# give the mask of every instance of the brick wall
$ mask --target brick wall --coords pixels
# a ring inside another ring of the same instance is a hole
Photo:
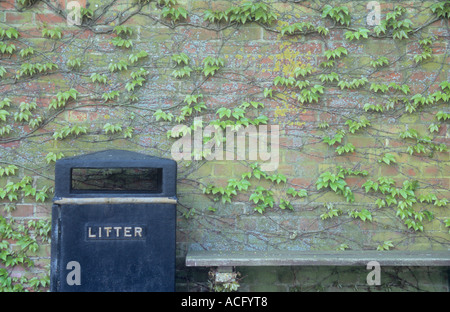
[[[9,113],[0,123],[0,128],[10,125],[11,129],[0,136],[0,167],[18,166],[14,174],[0,176],[0,188],[5,191],[9,182],[18,183],[25,175],[32,178],[31,187],[49,194],[44,203],[19,188],[17,199],[9,200],[6,194],[0,202],[1,216],[19,223],[50,218],[54,165],[48,153],[70,156],[112,148],[125,149],[170,158],[172,145],[177,141],[166,134],[177,124],[192,126],[195,118],[201,118],[204,127],[216,120],[237,122],[233,115],[219,117],[218,110],[223,107],[232,111],[243,103],[260,102],[265,107],[249,105],[244,112],[248,121],[264,115],[269,126],[280,126],[279,164],[276,171],[268,171],[267,176],[277,175],[286,181],[273,182],[261,176],[257,178],[251,166],[257,161],[246,156],[241,160],[179,160],[178,176],[177,261],[179,290],[198,290],[207,285],[207,271],[184,268],[184,256],[189,249],[250,250],[290,249],[294,250],[375,249],[390,241],[396,250],[449,250],[450,234],[446,223],[450,215],[445,199],[449,197],[448,121],[443,116],[448,113],[449,75],[449,19],[432,12],[432,6],[439,1],[380,1],[380,17],[383,22],[400,6],[406,9],[395,20],[411,22],[407,39],[393,38],[396,30],[388,27],[385,33],[376,34],[376,25],[367,25],[368,10],[365,1],[300,1],[266,1],[268,10],[276,15],[271,23],[247,21],[204,21],[207,10],[222,12],[241,3],[237,1],[178,1],[178,5],[154,1],[144,5],[134,1],[80,1],[81,6],[93,10],[93,19],[84,17],[82,25],[67,25],[66,1],[37,1],[26,7],[11,0],[0,2],[0,29],[17,29],[19,37],[3,35],[2,43],[15,46],[14,53],[0,53],[0,67],[6,71],[0,79],[0,100],[9,97],[11,104],[0,108]],[[364,272],[351,268],[336,272],[331,268],[248,269],[238,268],[243,274],[241,290],[282,290],[343,289],[366,289]],[[447,289],[446,275],[438,269],[414,269],[407,272],[391,268],[391,275],[403,277],[383,284],[401,290]],[[395,203],[381,207],[376,200],[387,200],[387,193],[366,189],[367,181],[377,182],[379,178],[391,178],[396,189],[401,190],[406,180],[417,181],[412,195],[394,195]],[[35,262],[34,268],[7,267],[10,276],[41,276],[48,272],[50,244],[38,241],[40,249],[30,255]],[[249,189],[235,192],[225,204],[221,196],[203,193],[208,186],[226,189],[230,179],[241,180],[242,174],[253,171]],[[329,186],[318,189],[317,182],[324,173],[339,174],[339,167],[354,170],[341,178],[354,196],[353,201]],[[259,186],[272,193],[274,205],[258,212],[251,197]],[[321,16],[329,3],[333,9],[341,6],[348,9],[349,26]],[[221,58],[224,62],[213,75],[205,76],[202,62],[208,57]],[[173,72],[184,68],[172,57],[183,53],[189,58],[190,73],[177,78]],[[22,72],[24,64],[56,64],[57,68],[37,70],[32,75]],[[317,100],[301,100],[298,96],[317,85],[324,87]],[[184,8],[188,14],[174,22],[162,14],[173,8]],[[329,52],[343,46],[348,54],[335,57],[335,64],[326,68]],[[277,76],[311,84],[302,88],[276,83]],[[19,117],[22,102],[36,104],[27,120]],[[200,95],[205,108],[187,105],[186,96]],[[369,29],[368,37],[350,40],[348,36],[362,28]],[[78,90],[76,98],[58,99],[58,92]],[[350,126],[362,118],[371,123],[352,132]],[[303,31],[290,34],[285,26],[303,23]],[[291,188],[308,192],[306,197],[293,197],[286,192]],[[61,38],[44,36],[43,29],[61,30]],[[351,217],[351,211],[370,213],[372,220]],[[157,119],[158,109],[173,116],[172,120]],[[400,138],[405,134],[410,128],[418,131],[415,138]],[[130,27],[132,34],[113,30],[119,25]],[[134,62],[129,57],[141,51],[148,53]],[[144,74],[138,84],[131,73],[138,73],[141,68]],[[127,69],[110,70],[113,64],[127,64]],[[389,64],[373,65],[381,57],[386,57]],[[430,50],[430,55],[419,62],[417,56]],[[121,46],[117,37],[133,44],[129,47]],[[281,209],[282,199],[290,202],[291,208]],[[31,47],[35,53],[26,56],[19,54]],[[343,133],[341,141],[329,142],[338,133]],[[366,83],[351,86],[352,81],[364,78]],[[329,73],[336,73],[339,81],[327,79]],[[390,87],[383,92],[376,89],[376,84]],[[294,73],[298,69],[311,70],[303,75]],[[333,209],[339,216],[324,218]],[[113,134],[107,124],[119,126]],[[402,219],[398,211],[413,214]],[[94,73],[106,80],[93,81]],[[400,279],[414,284],[397,284]],[[320,26],[327,29],[327,33],[318,32]],[[408,85],[409,91],[395,90]],[[80,65],[70,66],[78,58]],[[418,42],[429,37],[431,42]],[[344,146],[355,148],[345,152]],[[263,94],[270,89],[273,95]]]

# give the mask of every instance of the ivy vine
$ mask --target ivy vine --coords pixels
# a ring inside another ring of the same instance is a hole
[[[209,126],[222,129],[269,124],[272,117],[266,115],[270,108],[265,102],[288,100],[294,107],[324,111],[323,101],[332,89],[344,92],[363,92],[380,100],[362,104],[360,112],[354,116],[346,116],[343,125],[321,120],[317,126],[321,144],[335,157],[348,157],[360,151],[350,140],[352,135],[379,131],[375,126],[381,117],[387,114],[410,116],[424,112],[430,107],[445,107],[434,114],[426,132],[408,125],[388,138],[401,140],[405,148],[386,148],[375,156],[377,166],[393,168],[399,164],[403,155],[431,158],[449,150],[435,135],[448,123],[450,114],[446,108],[450,99],[450,82],[439,82],[439,89],[430,92],[427,87],[418,92],[405,82],[379,81],[371,75],[399,61],[388,56],[373,55],[364,66],[370,74],[359,77],[342,71],[343,62],[353,54],[345,43],[360,43],[374,39],[387,39],[402,43],[417,40],[418,48],[412,57],[415,67],[425,64],[434,58],[433,45],[439,40],[438,36],[424,34],[421,30],[437,21],[450,19],[450,1],[439,1],[428,6],[433,16],[422,25],[414,25],[405,7],[397,4],[376,27],[352,27],[352,16],[348,7],[325,5],[313,8],[319,18],[318,22],[293,22],[275,10],[270,3],[246,1],[227,9],[204,9],[197,17],[202,29],[218,32],[230,28],[241,29],[247,24],[257,24],[270,34],[285,40],[295,40],[300,37],[315,36],[324,42],[324,51],[316,66],[307,64],[285,71],[263,83],[252,81],[257,90],[232,106],[213,107],[211,98],[203,88],[208,81],[221,78],[228,73],[228,61],[219,48],[215,54],[199,57],[187,51],[171,51],[166,65],[171,71],[165,77],[180,83],[193,82],[194,88],[174,103],[154,108],[142,108],[138,103],[145,87],[156,78],[149,63],[154,61],[150,51],[145,50],[134,39],[139,31],[125,22],[135,16],[147,16],[158,24],[171,29],[188,26],[200,27],[189,19],[194,15],[175,0],[139,0],[121,16],[114,17],[102,25],[108,30],[99,30],[94,27],[108,11],[109,7],[81,8],[81,29],[109,35],[111,48],[121,52],[119,59],[106,60],[103,70],[90,68],[81,54],[62,61],[46,56],[44,51],[22,38],[21,30],[2,23],[0,30],[0,80],[2,85],[31,82],[54,74],[63,73],[93,85],[92,89],[77,88],[76,82],[65,85],[53,93],[47,105],[32,99],[17,100],[12,96],[2,95],[0,99],[0,144],[8,144],[37,137],[49,138],[57,146],[72,139],[90,140],[89,136],[96,136],[107,142],[118,139],[135,142],[136,135],[145,133],[139,121],[161,128],[169,141]],[[324,223],[339,219],[361,222],[377,222],[377,213],[386,210],[393,211],[404,228],[414,232],[424,232],[426,223],[438,219],[433,211],[447,207],[449,201],[436,192],[430,191],[414,179],[398,180],[382,175],[370,174],[368,170],[338,166],[321,171],[308,188],[299,187],[285,174],[264,172],[258,163],[252,163],[240,176],[228,179],[223,186],[197,181],[197,186],[212,202],[207,213],[214,214],[222,204],[232,204],[238,196],[245,196],[256,214],[263,215],[278,208],[282,214],[295,212],[300,201],[314,205],[316,197],[331,193],[351,204],[357,202],[357,195],[365,195],[374,200],[363,209],[347,208],[332,201],[316,206]],[[15,278],[11,273],[15,266],[33,267],[33,257],[42,242],[48,243],[50,228],[49,220],[18,219],[0,216],[0,288],[6,291],[38,290],[48,286],[49,276]],[[41,179],[51,184],[53,180],[40,173],[36,178],[17,162],[2,158],[0,162],[0,195],[6,215],[13,213],[18,203],[29,201],[36,203],[48,202],[52,192],[52,186],[38,186]],[[109,109],[125,109],[127,118],[120,121],[116,119],[92,127],[87,123],[59,122],[61,116],[75,109],[92,106]],[[70,44],[64,29],[42,24],[40,36],[53,46]],[[18,0],[19,11],[32,9],[38,1],[65,18],[68,12],[58,12],[50,1]],[[57,149],[45,151],[41,161],[50,166],[67,153]],[[334,30],[343,30],[344,45],[328,46],[327,39]],[[396,240],[384,240],[371,247],[378,250],[395,249]],[[181,206],[185,218],[195,216],[195,208]],[[143,8],[154,5],[156,14],[143,13]],[[450,228],[450,218],[438,218],[445,228]],[[223,138],[207,137],[203,141],[217,140],[217,144],[224,144]],[[355,177],[362,179],[360,187],[349,182]],[[290,239],[299,239],[298,233],[288,230]],[[349,248],[348,243],[340,243],[336,249],[343,250]],[[197,157],[203,160],[209,156],[204,150]],[[204,115],[210,117],[200,122],[194,118]],[[181,125],[175,130],[166,130],[175,125]]]

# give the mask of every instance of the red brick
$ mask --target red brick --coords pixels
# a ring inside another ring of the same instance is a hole
[[[14,217],[32,217],[33,215],[33,210],[34,208],[32,204],[16,204],[16,208],[15,210],[11,212],[11,216]]]
[[[377,78],[377,80],[379,80],[383,83],[388,84],[392,82],[398,83],[402,83],[403,81],[403,77],[402,73],[397,71],[393,71],[381,70],[372,74],[371,78]]]
[[[44,217],[48,217],[48,216],[51,212],[51,207],[45,204],[39,204],[37,205],[36,206],[35,217],[39,217],[37,218]]]
[[[293,186],[291,187],[297,188],[301,188],[305,189],[315,184],[315,180],[314,182],[313,179],[309,178],[294,178],[288,183]]]
[[[15,148],[19,146],[20,146],[20,141],[12,141],[14,142],[4,143],[0,143],[0,147],[3,148]]]
[[[15,0],[3,0],[5,1],[0,1],[0,9],[5,10],[15,10]]]
[[[439,131],[435,134],[440,137],[444,137],[444,139],[447,135],[448,131],[448,125],[444,124],[440,124]]]
[[[417,42],[409,42],[407,45],[407,53],[410,54],[417,55],[415,54],[420,54],[422,52],[420,44]]]
[[[362,187],[362,185],[366,182],[366,178],[362,177],[348,177],[344,179],[351,188],[355,186]]]
[[[411,82],[417,82],[422,84],[424,83],[433,81],[436,77],[436,73],[432,72],[420,71],[415,71],[410,75],[409,80]]]
[[[441,174],[442,172],[440,167],[438,166],[437,166],[428,165],[423,168],[423,172],[424,176],[430,176],[435,177]]]
[[[90,38],[95,37],[95,33],[88,29],[80,29],[76,28],[74,29],[68,28],[70,29],[64,30],[64,34],[67,35],[71,35],[76,38],[79,39],[86,39]]]
[[[5,12],[5,17],[6,23],[11,24],[17,24],[21,25],[33,23],[33,13],[29,12],[21,12],[23,13],[15,12]]]
[[[417,175],[417,169],[414,168],[410,168],[406,170],[405,173],[408,176],[412,177]]]
[[[94,121],[98,119],[99,118],[99,114],[95,112],[89,112],[88,115],[89,121]]]
[[[449,179],[447,178],[436,178],[432,179],[424,179],[420,181],[423,181],[425,185],[429,184],[429,186],[431,186],[434,188],[438,188],[449,189]]]
[[[432,44],[432,48],[433,54],[444,54],[448,45],[448,43],[442,42],[435,42]]]
[[[41,42],[45,42],[45,39],[41,39],[42,37],[42,28],[35,25],[24,25],[25,27],[21,28],[23,27],[16,29],[18,30],[20,34],[20,38],[25,39],[23,38],[31,39],[35,39],[32,41],[38,43],[39,41]],[[35,45],[34,48],[38,48]]]
[[[54,24],[67,24],[67,20],[63,16],[53,13],[37,13],[35,16],[35,21],[38,23],[47,23],[50,28],[58,26]]]
[[[328,35],[330,39],[330,41],[333,40],[340,41],[344,39],[344,31],[340,29],[329,27],[332,25],[329,25],[324,27],[328,27],[329,31],[329,33]]]
[[[310,52],[312,56],[313,55],[318,54],[322,54],[323,49],[322,47],[322,43],[318,42],[309,42],[307,43],[296,43],[291,45],[290,48],[294,51],[299,52],[304,54]]]
[[[87,120],[87,117],[88,113],[87,112],[73,111],[69,111],[68,114],[68,121],[71,122],[83,122]]]
[[[397,166],[393,165],[382,164],[380,170],[380,175],[383,176],[396,176],[399,174],[399,170],[398,170]]]
[[[68,2],[71,0],[55,0],[51,2],[53,3],[51,4],[56,5],[54,6],[60,9],[63,9],[63,11],[66,7],[66,2]],[[77,0],[77,2],[81,4],[81,2],[85,2],[87,0]]]

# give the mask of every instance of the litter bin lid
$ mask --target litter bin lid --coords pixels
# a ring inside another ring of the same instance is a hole
[[[107,150],[88,154],[60,159],[56,162],[55,171],[55,199],[67,197],[176,197],[177,163],[173,159],[162,158],[124,150]],[[116,179],[112,182],[112,176]]]

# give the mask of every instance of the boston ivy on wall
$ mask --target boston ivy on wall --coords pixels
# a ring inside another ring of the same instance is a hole
[[[245,161],[231,167],[227,174],[201,173],[208,165],[208,150],[193,151],[192,161],[181,161],[179,171],[181,228],[194,233],[184,222],[201,227],[224,218],[224,208],[245,205],[245,214],[278,222],[276,237],[291,248],[313,236],[321,237],[333,229],[356,223],[360,227],[385,228],[387,233],[362,244],[351,239],[353,228],[322,248],[346,249],[351,248],[385,250],[408,247],[402,243],[414,235],[448,248],[450,221],[448,210],[448,133],[450,86],[448,79],[448,37],[449,1],[385,5],[379,25],[367,26],[365,19],[368,10],[363,6],[344,2],[250,1],[215,4],[209,0],[202,4],[175,0],[108,2],[92,1],[81,9],[81,25],[65,25],[71,13],[51,1],[20,1],[9,4],[7,14],[13,13],[25,20],[33,14],[30,24],[19,25],[6,19],[0,25],[0,155],[0,195],[3,211],[0,221],[0,285],[3,290],[38,290],[48,286],[48,274],[33,274],[33,259],[40,259],[39,249],[48,247],[50,223],[32,213],[24,217],[14,217],[21,205],[49,206],[53,188],[52,168],[56,160],[86,151],[115,147],[145,151],[170,157],[170,147],[178,139],[210,126],[220,129],[279,124],[287,143],[310,136],[298,146],[282,145],[282,162],[277,172],[261,170],[261,162]],[[410,159],[444,169],[442,184],[407,172]],[[296,159],[305,155],[319,163],[317,171],[308,175],[309,183],[297,182]],[[313,227],[307,229],[276,219],[302,216],[305,211]],[[320,46],[320,53],[300,55],[290,45],[298,43]],[[191,30],[211,45],[189,47]],[[409,79],[415,73],[424,74],[424,81],[419,85]],[[244,54],[259,45],[263,46],[252,60]],[[304,111],[312,112],[316,118],[310,124],[303,120]],[[31,273],[18,276],[12,273],[19,267]],[[353,102],[335,107],[332,99]],[[192,194],[202,199],[200,205],[193,205]],[[277,247],[267,235],[265,246]],[[375,46],[389,42],[390,55],[383,47]],[[438,32],[429,30],[435,24],[441,25]],[[204,244],[199,237],[188,243]],[[249,249],[252,243],[248,237],[243,240]],[[311,240],[306,248],[315,248],[315,240]],[[218,137],[204,137],[204,144]],[[55,21],[45,19],[45,14],[55,17]],[[289,159],[291,150],[299,155]],[[233,92],[223,89],[229,83]],[[248,42],[241,52],[241,42]],[[389,232],[401,233],[391,238]],[[264,67],[263,59],[272,65]],[[291,164],[283,170],[283,162]]]

